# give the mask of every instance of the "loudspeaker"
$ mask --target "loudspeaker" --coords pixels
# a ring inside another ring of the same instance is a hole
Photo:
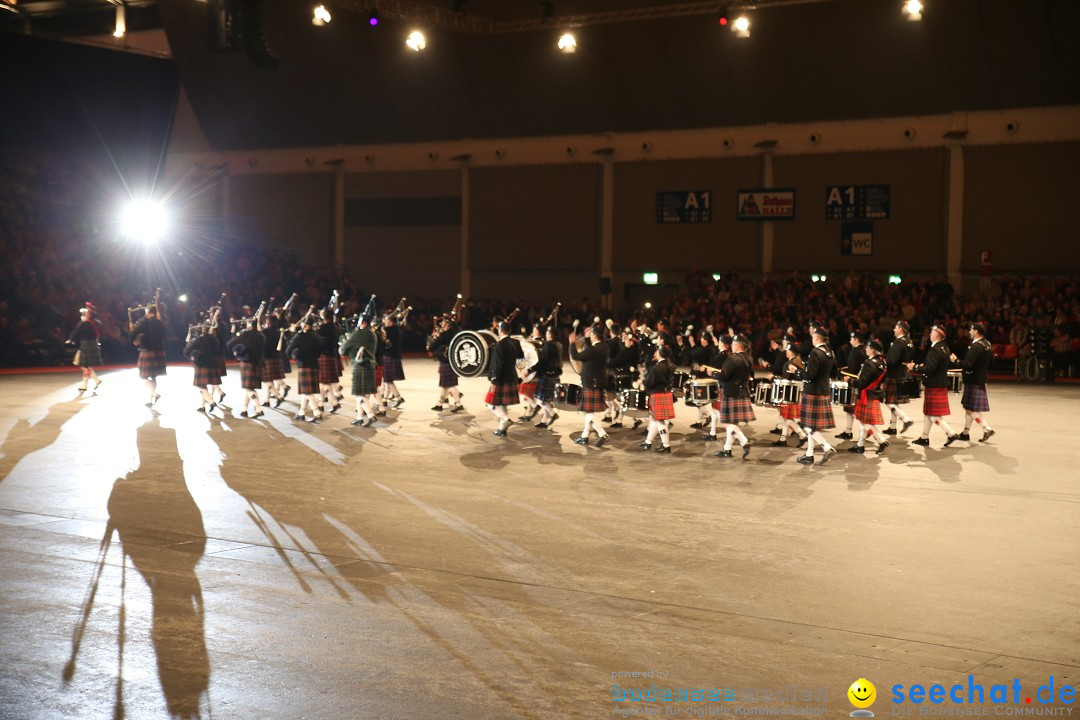
[[[611,278],[606,276],[599,278],[600,295],[607,295],[612,294],[613,290]]]

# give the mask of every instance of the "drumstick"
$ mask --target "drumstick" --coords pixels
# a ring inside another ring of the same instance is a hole
[[[580,319],[575,319],[573,322],[573,329],[576,330],[580,323]]]
[[[856,378],[859,376],[856,374],[845,371],[841,371],[841,374],[849,377]]]

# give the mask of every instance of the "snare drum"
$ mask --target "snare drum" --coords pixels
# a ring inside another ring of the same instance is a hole
[[[952,393],[962,393],[963,389],[962,370],[949,370],[947,379],[948,385],[948,391]]]
[[[633,385],[635,380],[635,376],[628,374],[614,374],[607,377],[607,390],[616,393],[625,390],[633,389]]]
[[[852,405],[852,393],[848,381],[831,381],[831,402],[835,405]]]
[[[784,379],[774,379],[772,385],[772,402],[775,406],[784,403],[793,403],[798,404],[801,400],[803,385],[803,381]]]
[[[673,373],[672,386],[673,391],[677,394],[681,394],[684,392],[686,385],[690,380],[691,377],[689,373],[681,371],[677,371]]]
[[[772,397],[773,384],[769,382],[761,379],[755,386],[754,398],[753,402],[755,405],[767,407],[773,406]]]
[[[561,384],[556,385],[555,394],[554,406],[559,409],[564,410],[576,410],[580,401],[582,389],[580,385],[559,383]]]
[[[686,398],[686,404],[691,405],[702,406],[710,404],[719,399],[719,385],[717,381],[713,379],[702,379],[696,378],[691,380],[685,388]]]
[[[632,417],[642,417],[648,414],[649,406],[649,395],[643,390],[624,390],[621,397],[624,413]]]

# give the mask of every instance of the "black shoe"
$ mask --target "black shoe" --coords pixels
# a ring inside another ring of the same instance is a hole
[[[708,435],[702,435],[701,438],[702,441],[714,441],[716,440],[716,436],[711,434],[706,434]]]
[[[622,428],[623,426],[622,422],[620,421],[616,421],[618,422],[614,422],[610,423],[609,428]]]
[[[609,436],[605,435],[598,438],[598,440],[594,444],[595,447],[602,447],[608,441],[608,437]]]
[[[264,416],[265,412],[260,411],[258,412],[257,412],[250,417],[253,419],[258,418]]]
[[[454,405],[454,406],[450,408],[450,412],[455,413],[459,412],[463,410],[464,410],[463,406],[459,404],[460,405]]]
[[[703,423],[699,422],[697,422],[690,425],[690,428],[695,429],[702,429],[703,425]]]
[[[322,420],[322,415],[314,415],[307,421],[314,424]]]
[[[588,445],[588,439],[586,436],[582,436],[572,441],[576,444],[585,446]]]
[[[643,421],[639,418],[635,418],[634,420],[633,427],[632,429],[636,429],[641,425]]]
[[[283,399],[287,397],[291,388],[291,386],[285,385],[284,391],[282,397]]]
[[[270,401],[268,400],[262,403],[261,402],[261,407],[270,407]]]
[[[363,425],[365,427],[372,427],[374,423],[375,422],[374,417],[368,417],[365,421]]]
[[[606,423],[610,423],[613,421],[612,420],[611,416],[607,415],[603,416],[602,421]]]
[[[639,446],[641,450],[646,451],[647,451],[651,449],[651,444],[649,443],[640,443]]]
[[[901,429],[898,434],[902,434],[902,433],[907,431],[914,423],[912,420],[905,420]]]
[[[441,405],[436,405],[431,408],[432,411],[441,412],[443,411],[443,406]]]
[[[665,453],[669,454],[672,452],[670,446],[662,446],[655,451],[658,453]]]
[[[559,417],[559,413],[555,413],[549,421],[547,421],[546,427],[551,427],[554,423]]]
[[[249,417],[248,416],[248,414],[246,410],[245,410],[240,413],[240,417],[245,418]]]
[[[947,440],[945,441],[944,446],[947,447],[960,438],[960,435],[954,434],[949,436]]]
[[[719,450],[714,453],[715,456],[720,457],[728,458],[733,457],[732,451],[728,450]]]
[[[201,405],[197,410],[197,412],[202,415],[205,409],[205,405]]]
[[[957,437],[960,441],[961,440],[970,442],[970,437],[969,432],[965,431],[960,433]]]
[[[507,431],[498,429],[492,432],[492,434],[497,437],[506,437],[506,432]]]
[[[814,465],[814,457],[803,454],[805,455],[800,455],[797,459],[797,463],[808,465]]]
[[[799,440],[796,447],[801,448],[805,446],[808,440],[808,436],[802,436]]]
[[[848,452],[852,453],[861,454],[865,454],[865,447],[857,445],[850,448],[848,448]]]
[[[211,402],[206,412],[209,414],[213,412],[217,407],[216,403]]]
[[[400,406],[404,404],[404,398],[398,396],[393,402],[390,409],[396,409],[400,407]]]
[[[359,419],[355,419],[349,423],[353,426],[361,426],[363,423],[363,419],[357,418]]]
[[[891,427],[882,432],[885,435],[897,435],[897,430]]]
[[[983,437],[978,442],[985,442],[989,440],[992,436],[996,434],[996,431],[993,429],[989,429],[985,431]]]
[[[875,452],[875,454],[879,455],[883,454],[890,443],[887,441],[878,445],[878,447]]]
[[[849,440],[853,439],[853,433],[845,431],[834,436],[838,439]]]
[[[281,405],[283,401],[284,397],[282,395],[281,397],[277,397],[275,401],[274,408],[279,408]]]
[[[548,423],[544,421],[535,424],[535,427],[543,429],[548,427]]]
[[[782,438],[772,442],[770,446],[777,447],[787,447],[787,438]]]
[[[818,464],[823,465],[827,463],[837,452],[834,448],[828,448],[823,454],[821,459]]]
[[[780,435],[782,434],[782,430],[779,428],[774,428],[768,432],[770,432],[770,434]]]
[[[920,437],[911,442],[915,445],[926,446],[930,445],[929,439]]]
[[[340,409],[341,405],[339,404],[334,404],[331,409],[330,413],[335,413]]]
[[[751,441],[747,441],[742,447],[742,456],[744,460],[747,458],[750,452],[752,445]]]
[[[306,417],[302,414],[298,413],[294,416],[294,420],[299,421],[304,421]]]
[[[387,412],[386,410],[380,410],[375,413],[376,416],[386,416]]]

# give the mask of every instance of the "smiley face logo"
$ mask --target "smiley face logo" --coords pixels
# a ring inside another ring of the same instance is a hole
[[[864,716],[873,717],[873,713],[865,710],[875,702],[876,698],[876,688],[872,683],[864,678],[860,678],[848,688],[848,698],[852,705],[861,710],[851,713],[852,716]]]

